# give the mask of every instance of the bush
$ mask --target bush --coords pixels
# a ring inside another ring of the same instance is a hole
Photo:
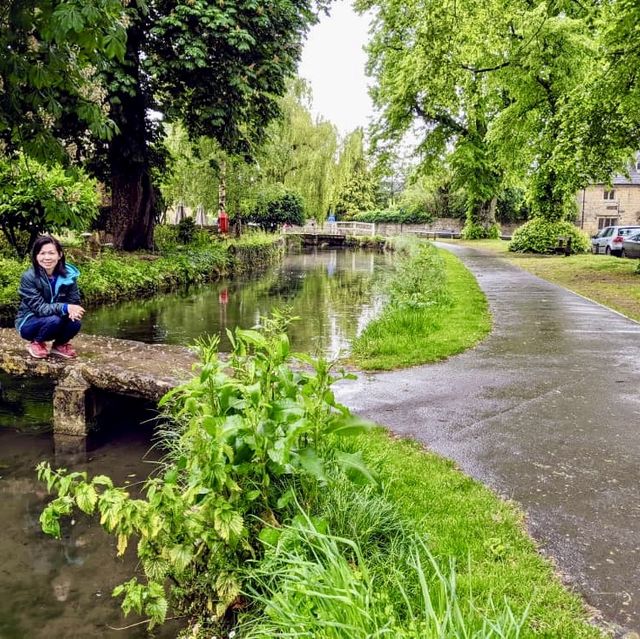
[[[305,220],[303,200],[297,193],[283,190],[275,193],[263,195],[259,198],[256,208],[253,213],[248,217],[249,221],[259,224],[264,230],[273,231],[284,224],[303,225]]]
[[[55,232],[64,229],[84,230],[98,213],[99,197],[95,180],[89,178],[79,170],[66,170],[59,165],[47,166],[30,159],[19,157],[11,159],[5,157],[0,159],[0,219],[1,227],[6,239],[20,258],[28,254],[37,236],[43,232]]]
[[[486,228],[479,224],[472,223],[467,220],[461,234],[461,237],[466,240],[493,239],[498,239],[500,236],[500,228],[498,224],[494,224],[490,227]]]
[[[154,231],[154,242],[158,251],[162,252],[176,247],[178,242],[177,237],[177,226],[173,225],[164,224],[155,226]]]
[[[194,239],[196,231],[195,220],[191,217],[185,217],[177,224],[177,240],[179,244],[186,245],[191,244]]]
[[[571,252],[575,254],[587,252],[590,247],[589,237],[569,221],[549,221],[540,217],[535,217],[514,231],[512,240],[509,245],[509,250],[515,252],[529,252],[543,254],[552,254],[558,242],[558,238],[571,238]]]

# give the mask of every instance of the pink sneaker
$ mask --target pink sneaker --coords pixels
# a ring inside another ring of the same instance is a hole
[[[28,345],[27,349],[30,355],[35,358],[45,358],[49,355],[49,351],[45,343],[41,342],[33,341]]]
[[[74,358],[78,355],[75,350],[70,343],[61,344],[59,345],[54,343],[51,350],[51,354],[59,356],[65,358]]]

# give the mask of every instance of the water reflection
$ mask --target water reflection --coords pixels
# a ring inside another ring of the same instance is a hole
[[[0,638],[5,639],[141,638],[148,636],[143,625],[123,631],[109,629],[131,624],[136,618],[123,618],[118,602],[110,597],[114,586],[131,577],[136,565],[135,557],[131,552],[122,559],[115,559],[115,543],[97,524],[82,516],[64,525],[61,541],[45,536],[40,530],[39,517],[49,498],[43,485],[37,481],[34,468],[38,461],[45,459],[57,466],[69,460],[62,450],[55,450],[51,433],[51,395],[41,380],[19,380],[0,375],[3,391],[0,401],[0,415],[4,416],[0,430],[0,517],[3,527],[0,543],[2,562],[0,569]],[[150,425],[140,425],[139,420],[147,414],[137,411],[138,405],[118,406],[113,402],[113,409],[127,418],[106,414],[102,435],[95,435],[87,441],[86,453],[76,457],[76,463],[64,465],[75,470],[87,470],[89,474],[109,474],[117,483],[135,485],[146,477],[158,456],[157,452],[147,453],[151,442]],[[175,637],[178,630],[170,625],[157,633],[156,637]],[[47,413],[49,418],[46,428],[42,420]]]
[[[185,291],[93,310],[84,318],[84,332],[149,342],[188,344],[203,333],[220,335],[222,352],[230,349],[225,330],[239,326],[248,327],[256,324],[260,316],[266,315],[275,307],[289,307],[294,315],[302,318],[291,326],[290,337],[294,349],[332,357],[348,349],[351,342],[382,306],[381,281],[391,265],[387,255],[361,251],[319,250],[314,252],[287,256],[282,264],[250,279],[222,281],[204,287],[193,287]]]

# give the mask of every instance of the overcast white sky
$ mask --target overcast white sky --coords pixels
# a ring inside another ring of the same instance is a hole
[[[369,18],[356,15],[352,8],[350,0],[339,0],[331,5],[331,12],[329,16],[323,16],[320,22],[311,29],[303,52],[298,74],[310,82],[313,93],[313,107],[314,115],[321,115],[336,125],[342,137],[360,125],[366,127],[373,112],[372,104],[367,92],[368,80],[365,75],[366,54],[363,49],[368,40]]]

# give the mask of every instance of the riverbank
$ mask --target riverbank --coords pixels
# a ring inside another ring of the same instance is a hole
[[[261,331],[236,329],[234,351],[226,363],[219,360],[215,343],[201,344],[202,372],[164,400],[167,420],[162,429],[169,454],[164,458],[163,471],[147,481],[139,499],[132,500],[127,487],[115,488],[106,476],[92,478],[40,465],[40,476],[57,495],[40,518],[46,532],[60,536],[59,520],[76,509],[100,515],[105,529],[118,538],[118,553],[123,553],[130,538],[135,539],[144,579],[130,579],[113,592],[124,597],[122,607],[149,616],[152,626],[177,613],[192,621],[184,637],[236,636],[266,639],[280,635],[360,639],[385,635],[407,639],[422,639],[427,636],[517,639],[528,637],[598,638],[603,635],[590,623],[581,601],[561,587],[550,563],[542,558],[523,529],[523,516],[516,508],[459,471],[453,464],[409,442],[399,441],[354,416],[335,400],[332,376],[326,362],[291,355],[282,320],[275,315]]]
[[[84,304],[89,307],[106,303],[151,296],[158,292],[166,292],[186,285],[216,280],[225,275],[235,275],[261,269],[280,260],[285,252],[284,243],[279,236],[261,233],[251,233],[236,239],[227,238],[219,239],[207,237],[203,240],[182,246],[174,241],[165,241],[162,250],[157,253],[121,253],[107,249],[94,256],[75,248],[65,249],[68,261],[78,266],[81,272],[79,283]],[[28,261],[0,258],[0,316],[5,324],[10,322],[18,306],[17,290],[22,272],[28,267]]]
[[[388,370],[435,362],[462,352],[474,346],[488,334],[491,328],[491,319],[486,299],[473,276],[457,257],[444,250],[437,251],[428,244],[416,240],[400,248],[396,273],[388,284],[389,302],[379,317],[368,324],[353,344],[350,362],[361,370]]]

